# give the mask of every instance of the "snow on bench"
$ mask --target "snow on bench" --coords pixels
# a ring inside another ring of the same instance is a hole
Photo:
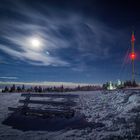
[[[59,94],[53,93],[55,94],[50,94],[30,93],[25,93],[20,95],[22,96],[20,97],[24,97],[24,99],[20,100],[19,99],[19,103],[23,103],[23,105],[16,108],[10,107],[7,109],[10,111],[14,111],[14,113],[20,113],[26,115],[32,115],[46,117],[60,116],[63,117],[70,117],[74,116],[74,112],[75,112],[73,108],[72,107],[76,106],[76,104],[75,99],[78,98],[78,95],[66,94]],[[32,104],[39,104],[43,106],[47,105],[47,108],[42,109],[37,107],[33,108],[28,106]]]
[[[20,95],[26,97],[26,96],[39,97],[46,97],[59,98],[76,98],[80,96],[74,94],[70,94],[64,93],[66,94],[62,94],[50,93],[52,94],[48,93],[24,93]]]

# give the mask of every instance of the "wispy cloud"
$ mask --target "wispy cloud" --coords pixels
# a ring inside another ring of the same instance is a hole
[[[52,12],[52,10],[42,6],[44,5],[38,5],[39,10],[34,8],[29,7],[20,2],[14,3],[16,8],[11,8],[11,11],[15,13],[21,17],[16,19],[12,23],[8,23],[7,20],[0,23],[1,27],[0,32],[2,32],[2,38],[6,40],[8,43],[4,43],[0,45],[0,50],[8,54],[13,57],[34,65],[43,65],[48,66],[46,65],[57,66],[75,66],[78,68],[73,68],[74,70],[83,69],[90,63],[94,63],[94,61],[98,60],[106,59],[110,57],[110,49],[112,44],[112,40],[114,40],[119,33],[113,29],[98,21],[94,19],[90,21],[87,17],[77,14],[75,14],[71,11],[60,11],[57,13]],[[39,37],[43,43],[42,48],[37,51],[31,48],[28,43],[28,39],[35,36]]]
[[[3,79],[14,80],[18,79],[18,77],[0,77],[0,79]]]
[[[17,58],[24,61],[31,63],[29,64],[38,65],[45,65],[60,66],[65,66],[70,65],[67,62],[63,61],[56,57],[47,56],[45,53],[35,52],[29,50],[19,51],[9,48],[5,46],[0,45],[0,49],[13,57]]]

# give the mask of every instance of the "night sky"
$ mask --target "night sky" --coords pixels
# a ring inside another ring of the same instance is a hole
[[[134,31],[136,40],[135,43],[135,49],[137,54],[137,58],[135,62],[136,69],[136,73],[140,73],[140,9],[140,5],[134,0],[83,0],[1,0],[0,3],[0,81],[35,82],[47,81],[60,82],[71,82],[94,83],[103,83],[110,80],[115,81],[118,79],[123,80],[127,80],[131,79],[131,62],[128,57],[128,55],[131,49],[131,37],[132,31]],[[138,82],[140,78],[138,74],[136,78]],[[32,43],[38,43],[38,45],[34,44]]]

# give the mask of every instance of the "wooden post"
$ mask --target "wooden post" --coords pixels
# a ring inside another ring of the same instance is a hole
[[[26,115],[28,107],[28,106],[30,99],[31,95],[30,97],[30,93],[29,92],[27,97],[26,95],[25,98],[26,103],[25,101],[22,109],[22,113]]]

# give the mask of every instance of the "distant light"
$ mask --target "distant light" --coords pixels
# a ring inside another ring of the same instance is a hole
[[[130,55],[130,59],[133,60],[137,59],[136,58],[136,55],[133,51]]]

